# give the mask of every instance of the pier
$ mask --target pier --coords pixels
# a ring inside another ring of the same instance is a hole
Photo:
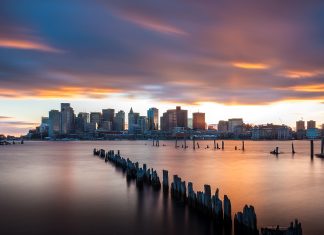
[[[232,234],[232,209],[231,202],[228,196],[225,194],[222,201],[219,196],[219,189],[217,188],[214,194],[212,194],[210,185],[206,184],[204,186],[204,190],[195,192],[193,187],[193,183],[184,181],[177,175],[173,175],[173,181],[170,186],[170,190],[171,198],[178,201],[195,213],[197,213],[214,223],[217,227],[219,231],[224,231],[224,234],[228,235]],[[114,150],[105,151],[104,149],[93,149],[93,155],[97,156],[105,161],[113,164],[116,168],[120,168],[124,172],[126,172],[126,180],[134,180],[138,189],[141,189],[145,185],[152,187],[154,191],[159,191],[162,185],[164,195],[168,195],[169,191],[169,175],[168,170],[162,170],[163,180],[161,185],[157,170],[148,168],[145,162],[141,168],[139,162],[133,162],[128,158],[121,157],[119,150],[116,155]],[[257,218],[255,210],[252,205],[245,205],[242,212],[235,213],[234,220],[234,235],[260,235],[259,231],[257,227]],[[301,223],[296,220],[295,224],[292,223],[290,226],[285,228],[277,226],[280,230],[275,229],[274,231],[272,227],[261,228],[261,235],[302,235]],[[224,145],[222,141],[222,148]],[[281,231],[281,233],[276,232]]]

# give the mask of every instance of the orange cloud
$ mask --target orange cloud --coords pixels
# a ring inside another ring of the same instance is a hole
[[[10,48],[24,50],[35,50],[47,52],[61,52],[61,50],[56,49],[52,47],[39,42],[35,42],[27,40],[8,39],[0,39],[0,47],[6,48]]]
[[[70,98],[81,97],[100,98],[104,98],[108,95],[115,93],[121,93],[121,91],[117,89],[111,88],[94,88],[74,87],[58,87],[60,88],[46,89],[37,89],[33,91],[20,91],[0,89],[0,97],[25,98],[35,97],[42,98]]]
[[[265,64],[261,63],[256,63],[240,62],[236,62],[232,63],[233,66],[238,68],[247,69],[265,69],[269,68],[269,66]]]
[[[318,71],[308,71],[292,70],[288,70],[281,74],[281,75],[286,77],[295,79],[304,78],[313,77],[321,73]]]
[[[312,85],[308,85],[294,86],[289,88],[293,90],[295,91],[304,92],[323,92],[324,90],[324,84],[313,84]]]
[[[184,31],[176,27],[166,24],[150,18],[137,15],[128,13],[129,14],[122,14],[121,18],[139,26],[143,28],[147,29],[161,33],[168,34],[182,35],[186,35],[188,34]]]

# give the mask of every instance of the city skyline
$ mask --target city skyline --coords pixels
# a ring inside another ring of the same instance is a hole
[[[20,135],[39,123],[41,115],[45,115],[49,107],[55,107],[59,103],[73,103],[76,112],[101,110],[104,106],[127,111],[132,106],[142,115],[146,115],[147,107],[154,106],[160,109],[160,113],[179,105],[188,110],[189,114],[200,111],[205,112],[207,123],[212,124],[220,120],[241,116],[246,122],[256,124],[273,123],[294,126],[297,119],[315,120],[319,126],[324,120],[324,56],[323,17],[324,3],[316,0],[287,2],[277,1],[262,2],[254,0],[235,2],[220,0],[213,2],[191,2],[185,5],[182,1],[162,2],[158,3],[142,0],[135,4],[130,1],[42,1],[34,0],[26,2],[11,0],[5,0],[0,2],[0,133]]]
[[[305,121],[305,129],[308,121],[313,120],[316,122],[316,128],[321,129],[324,123],[324,119],[320,119],[304,118],[301,114],[301,117],[294,119],[289,123],[285,122],[282,118],[278,117],[277,121],[266,121],[266,118],[253,122],[249,121],[252,119],[249,115],[244,115],[244,113],[240,116],[240,112],[233,112],[233,116],[226,114],[216,115],[218,119],[212,117],[213,112],[204,111],[205,109],[194,107],[190,109],[185,106],[180,106],[184,109],[188,110],[188,115],[187,113],[188,120],[191,119],[194,113],[204,113],[206,117],[206,126],[213,124],[218,124],[219,121],[227,120],[233,118],[240,118],[244,119],[245,123],[253,125],[263,125],[269,123],[280,125],[284,124],[290,126],[294,131],[296,128],[296,121],[303,120]],[[35,127],[40,125],[42,117],[49,117],[49,110],[60,110],[60,103],[56,103],[56,106],[52,107],[47,107],[47,110],[39,116],[37,117],[35,122],[14,121],[10,121],[11,117],[0,115],[0,120],[1,134],[10,135],[17,135],[15,136],[25,135],[30,129],[34,129]],[[76,109],[73,103],[70,103],[73,107],[76,117],[80,113],[89,113],[87,114],[103,112],[101,110],[113,109],[117,112],[118,111],[123,111],[127,114],[125,116],[126,128],[127,126],[128,118],[127,116],[129,109],[124,108],[120,107],[117,109],[112,106],[108,107],[103,107],[95,109],[89,108]],[[136,112],[141,116],[147,116],[148,109],[153,108],[150,106],[143,106],[139,107],[133,106],[129,106]],[[167,110],[171,110],[175,108],[175,105],[170,105],[166,108],[161,110],[159,107],[154,107],[158,109],[159,115],[159,124],[161,126],[160,119]],[[10,125],[17,125],[18,132],[9,132],[7,133],[1,130],[6,130],[6,126],[8,126],[8,130],[12,129],[13,130],[17,128]],[[68,101],[62,103],[68,103]],[[226,109],[226,106],[223,107]],[[90,121],[90,115],[89,118]]]

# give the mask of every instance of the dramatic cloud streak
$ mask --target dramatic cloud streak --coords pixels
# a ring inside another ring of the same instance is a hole
[[[24,50],[37,50],[47,52],[60,52],[60,50],[56,49],[44,44],[36,42],[20,40],[11,39],[0,39],[0,47],[7,48],[19,49]]]
[[[35,0],[27,2],[15,0],[3,0],[0,4],[0,96],[14,99],[24,97],[49,98],[66,98],[81,97],[102,98],[115,94],[137,98],[143,97],[166,102],[192,103],[211,102],[227,104],[268,104],[274,102],[288,100],[324,100],[324,75],[323,71],[324,57],[324,2],[315,0],[287,2],[277,0],[267,1],[248,0],[243,2],[222,0],[202,2],[196,1],[168,1],[159,2],[146,0],[130,1],[111,0],[107,1],[45,1]]]

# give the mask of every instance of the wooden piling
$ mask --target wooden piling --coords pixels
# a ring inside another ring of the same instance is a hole
[[[215,137],[213,141],[214,147],[215,150],[216,148],[216,144]]]
[[[245,151],[245,144],[243,139],[242,144],[242,151]]]
[[[324,136],[321,140],[321,155],[323,155],[324,153]]]
[[[179,147],[177,145],[177,138],[176,136],[175,143],[175,148]]]
[[[294,143],[292,141],[292,154],[295,154]]]
[[[195,138],[194,135],[192,141],[193,139],[193,148],[195,151],[196,146],[195,142]]]
[[[312,140],[310,140],[310,155],[312,159],[314,156],[314,141]]]
[[[224,141],[222,141],[222,150],[224,150]]]
[[[163,185],[163,190],[164,192],[168,192],[169,188],[169,183],[168,183],[169,181],[168,176],[168,172],[167,170],[163,170],[163,183],[162,181]]]

